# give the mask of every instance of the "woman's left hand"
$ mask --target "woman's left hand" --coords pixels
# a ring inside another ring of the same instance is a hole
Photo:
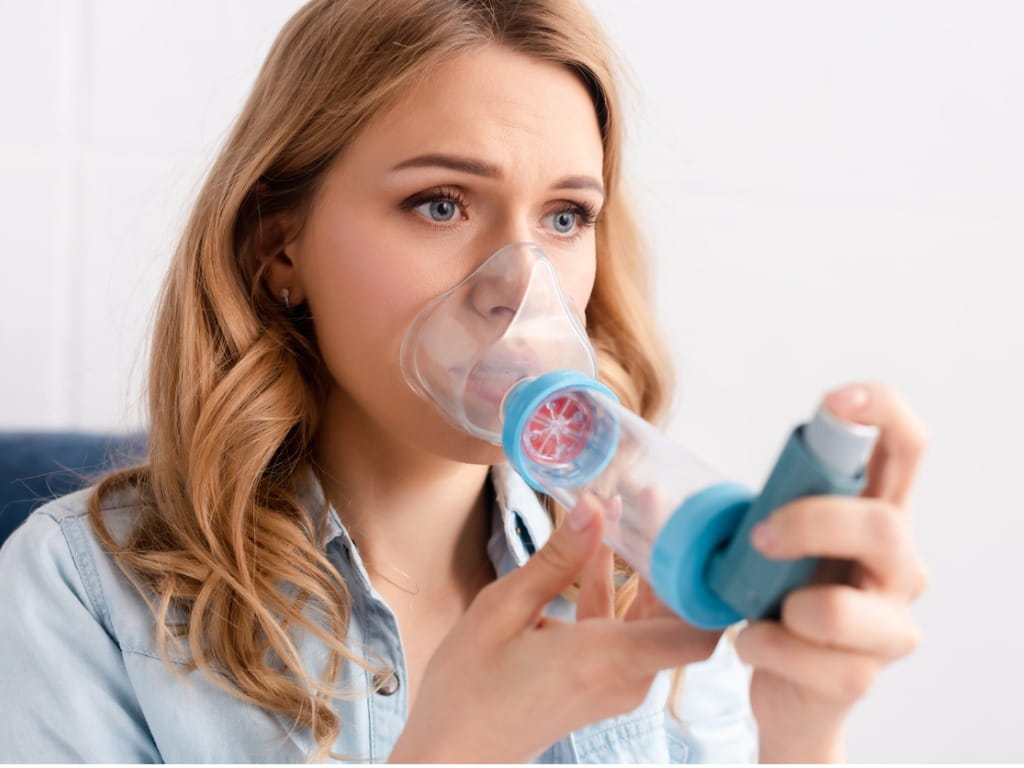
[[[742,630],[735,641],[740,658],[752,666],[751,704],[759,730],[761,762],[826,762],[843,760],[843,725],[851,706],[867,692],[881,668],[915,649],[920,635],[908,607],[923,591],[927,575],[912,543],[909,496],[926,443],[925,428],[896,392],[880,384],[862,384],[831,393],[826,402],[832,412],[843,420],[880,426],[881,433],[868,467],[868,483],[860,497],[820,496],[804,498],[781,507],[755,529],[751,543],[767,557],[786,559],[814,556],[851,562],[851,574],[844,584],[816,584],[793,591],[783,602],[780,621],[753,621]],[[859,404],[853,395],[858,389],[866,395]]]

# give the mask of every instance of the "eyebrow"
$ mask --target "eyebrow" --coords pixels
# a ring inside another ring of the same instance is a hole
[[[402,161],[393,167],[390,171],[395,171],[409,168],[432,167],[439,167],[487,178],[500,179],[502,175],[498,167],[475,159],[444,154],[425,154]],[[555,189],[589,189],[605,196],[604,185],[597,179],[591,176],[583,175],[569,175],[558,180],[550,188]]]

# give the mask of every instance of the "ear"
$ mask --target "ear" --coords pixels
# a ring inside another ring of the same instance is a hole
[[[279,213],[261,219],[256,240],[256,255],[264,271],[264,281],[269,292],[277,300],[283,302],[283,291],[288,290],[288,303],[294,307],[304,301],[304,292],[296,257],[299,248],[298,241],[299,225],[298,218],[292,214]]]

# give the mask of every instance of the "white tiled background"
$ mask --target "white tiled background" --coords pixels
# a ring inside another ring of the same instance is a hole
[[[1024,761],[1019,730],[1024,721],[1022,653],[1024,505],[1015,484],[1024,460],[1024,362],[1024,3],[1007,0],[721,0],[698,2],[592,0],[633,73],[631,173],[638,202],[658,256],[659,309],[677,358],[682,386],[670,432],[738,479],[759,485],[793,423],[808,416],[822,391],[853,378],[879,379],[899,387],[932,428],[933,440],[916,495],[920,544],[933,572],[931,589],[915,608],[926,638],[916,655],[890,669],[851,717],[850,761]],[[152,301],[189,202],[277,30],[299,3],[288,0],[0,0],[0,219],[4,243],[0,317],[0,428],[126,429],[138,425],[146,330]]]

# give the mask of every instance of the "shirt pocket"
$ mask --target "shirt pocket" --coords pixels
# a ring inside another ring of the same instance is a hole
[[[690,762],[693,749],[690,740],[687,735],[685,727],[675,719],[667,710],[664,714],[667,746],[669,755],[669,762],[676,764]]]
[[[571,737],[578,763],[667,763],[672,761],[664,723],[664,710],[644,707],[629,714],[601,721],[574,732]]]

